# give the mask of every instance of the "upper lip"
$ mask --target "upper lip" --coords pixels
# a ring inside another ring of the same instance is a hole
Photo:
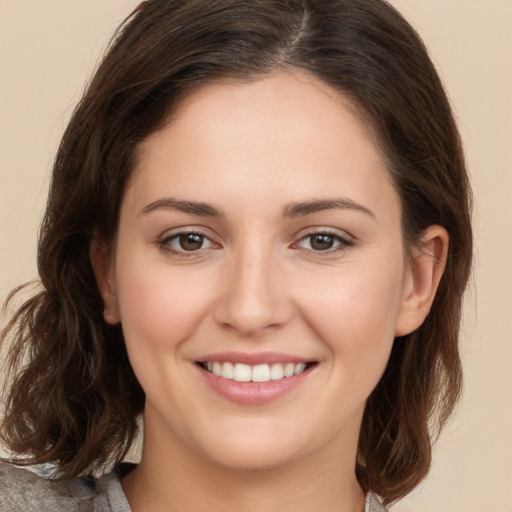
[[[205,363],[212,362],[228,362],[246,364],[252,366],[258,365],[260,364],[291,363],[297,364],[314,362],[314,359],[301,357],[296,355],[268,351],[264,352],[253,353],[230,351],[228,352],[219,352],[206,355],[197,359],[196,361]]]

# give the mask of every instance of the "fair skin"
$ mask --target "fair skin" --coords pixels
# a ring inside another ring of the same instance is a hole
[[[144,451],[140,465],[121,482],[133,511],[311,511],[361,512],[364,508],[364,495],[354,475],[359,430],[366,401],[384,371],[395,338],[417,329],[429,311],[443,268],[448,240],[445,230],[433,225],[424,233],[422,249],[412,249],[408,259],[402,242],[400,201],[380,153],[346,99],[317,79],[305,75],[278,73],[246,84],[223,82],[201,88],[184,101],[165,126],[145,140],[122,203],[118,235],[112,259],[101,240],[93,242],[90,253],[105,304],[105,320],[122,324],[130,360],[146,395]],[[208,363],[228,363],[262,366],[308,363],[298,374],[261,383],[241,382],[208,371]]]

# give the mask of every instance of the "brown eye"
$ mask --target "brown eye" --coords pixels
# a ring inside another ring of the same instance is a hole
[[[327,231],[328,232],[321,232],[311,233],[301,238],[297,245],[300,248],[315,252],[320,252],[333,253],[337,251],[346,249],[354,244],[352,241],[341,236],[336,233],[332,233]]]
[[[318,251],[322,251],[327,250],[332,248],[335,242],[334,236],[326,234],[316,234],[314,235],[310,235],[310,245],[312,250]]]
[[[204,241],[204,236],[194,233],[186,233],[178,236],[178,242],[181,249],[185,251],[195,251],[201,249],[203,245]]]
[[[201,254],[206,250],[219,247],[206,236],[198,232],[188,231],[184,231],[167,237],[158,242],[158,246],[164,251],[179,256],[194,255],[194,253]]]

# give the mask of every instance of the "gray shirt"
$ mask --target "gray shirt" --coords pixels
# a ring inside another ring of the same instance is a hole
[[[130,508],[120,482],[120,470],[109,473],[98,479],[90,478],[77,478],[61,482],[45,479],[28,470],[22,469],[6,463],[0,463],[0,512],[130,512]],[[381,505],[375,495],[369,492],[366,502],[365,512],[386,512],[385,508]]]

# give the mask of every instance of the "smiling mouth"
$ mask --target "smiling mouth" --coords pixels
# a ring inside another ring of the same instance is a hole
[[[282,363],[250,365],[240,363],[224,362],[196,362],[204,370],[222,378],[232,380],[239,382],[255,382],[259,383],[286,379],[305,372],[317,364],[316,362],[298,363],[296,364],[292,362],[282,364]]]

